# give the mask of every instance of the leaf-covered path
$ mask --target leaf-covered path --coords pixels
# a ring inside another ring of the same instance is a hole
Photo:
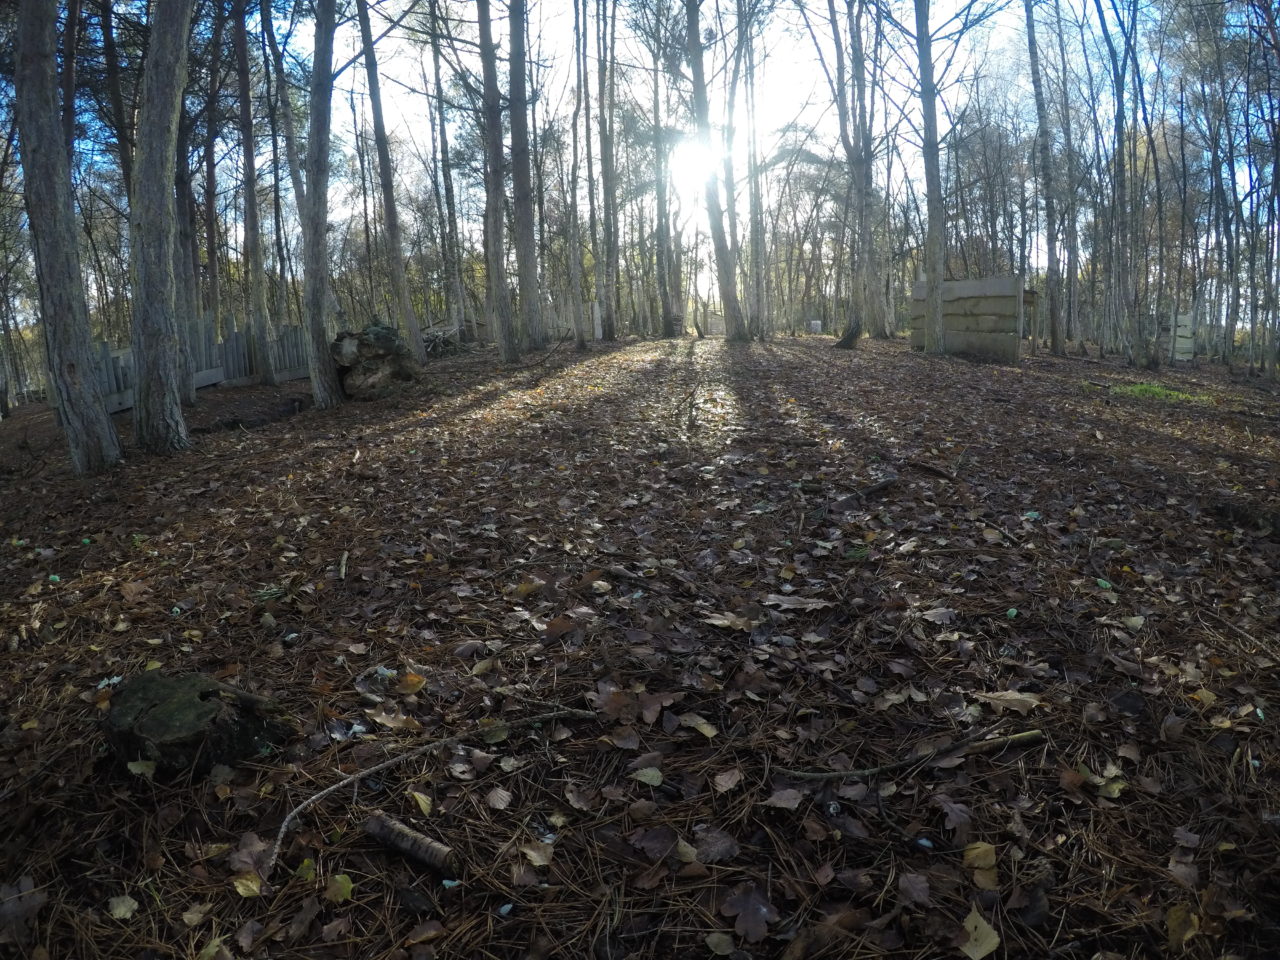
[[[892,343],[843,354],[814,339],[737,348],[688,340],[561,357],[495,378],[469,366],[436,373],[446,392],[220,433],[173,461],[140,460],[93,487],[52,475],[39,489],[3,490],[0,603],[4,687],[0,695],[0,942],[28,957],[819,957],[928,956],[1263,955],[1280,906],[1275,665],[1280,659],[1280,408],[1275,397],[1203,371],[1165,376],[1155,391],[1121,368],[1043,358],[1011,368],[926,359]],[[300,725],[288,751],[193,783],[129,773],[107,754],[98,728],[117,680],[148,668],[208,671],[233,686],[279,698]],[[377,809],[453,849],[460,868],[441,874],[388,851],[360,830]],[[316,791],[428,741],[461,739],[367,778],[303,813],[270,877],[254,880],[285,813]],[[580,712],[530,729],[512,722],[561,707]]]

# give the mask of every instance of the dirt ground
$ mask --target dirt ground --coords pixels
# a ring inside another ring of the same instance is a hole
[[[307,385],[201,392],[190,451],[167,460],[136,456],[102,479],[71,477],[50,413],[26,409],[0,426],[0,956],[65,958],[466,958],[1267,957],[1280,931],[1280,742],[1271,713],[1280,709],[1280,397],[1272,385],[1205,366],[1147,375],[1107,362],[1035,357],[1013,367],[921,357],[895,341],[835,352],[825,337],[740,346],[685,340],[556,353],[522,368],[495,372],[491,355],[435,363],[421,392],[326,412],[297,408]],[[101,730],[116,688],[145,670],[198,671],[281,704],[295,731],[281,750],[204,776],[170,777],[111,753]],[[378,811],[452,852],[424,864],[363,829]],[[274,841],[290,810],[342,782],[290,820],[273,865]]]

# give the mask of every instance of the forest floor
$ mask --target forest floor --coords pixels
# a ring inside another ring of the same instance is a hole
[[[688,340],[596,349],[494,374],[491,356],[438,362],[422,392],[249,426],[237,404],[280,412],[296,394],[209,394],[201,418],[226,426],[169,461],[135,456],[104,482],[70,478],[57,451],[0,476],[0,955],[49,958],[737,958],[1275,956],[1280,914],[1280,393],[1209,367],[1146,375],[1109,363],[1031,357],[1015,368],[921,357],[901,343],[865,343],[852,354],[811,338],[740,347]],[[100,729],[117,683],[146,669],[208,671],[229,685],[278,699],[299,727],[287,748],[258,762],[174,781],[112,758]],[[378,810],[452,850],[454,868],[421,866],[366,835],[361,826]],[[300,814],[266,878],[271,843],[291,808],[353,774],[356,780]],[[0,425],[0,449],[24,428],[28,453],[40,425],[18,419]]]

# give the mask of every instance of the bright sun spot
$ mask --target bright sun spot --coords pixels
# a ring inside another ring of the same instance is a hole
[[[708,146],[693,136],[680,141],[672,150],[670,162],[670,175],[672,184],[683,204],[695,207],[702,202],[706,183],[717,170],[721,158]]]

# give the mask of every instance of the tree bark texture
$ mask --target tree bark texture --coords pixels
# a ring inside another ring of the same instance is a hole
[[[501,359],[507,363],[515,362],[519,355],[506,276],[504,230],[505,169],[500,99],[497,77],[497,54],[492,35],[489,0],[477,0],[480,54],[483,73],[483,108],[486,163],[485,247],[488,297]]]
[[[516,259],[517,263],[519,304],[524,334],[530,347],[541,347],[545,341],[542,318],[531,165],[526,81],[525,0],[509,0],[509,17],[511,51],[510,64],[510,96],[511,152]]]
[[[1051,353],[1058,356],[1066,355],[1062,330],[1061,307],[1061,282],[1057,239],[1058,219],[1051,158],[1048,112],[1036,35],[1032,0],[1023,0],[1027,31],[1028,49],[1037,118],[1037,140],[1046,218],[1047,259],[1047,277]]]
[[[139,139],[134,158],[134,178],[130,214],[130,247],[133,294],[132,341],[135,377],[134,394],[135,441],[144,451],[168,455],[191,445],[181,407],[179,326],[175,311],[174,256],[176,207],[173,177],[181,102],[186,80],[188,34],[195,0],[172,0],[154,7],[150,27],[150,37],[143,75],[138,125],[147,135]]]
[[[942,286],[945,257],[945,212],[942,187],[936,101],[937,97],[929,20],[929,0],[914,0],[916,41],[917,45],[923,128],[923,157],[926,179],[926,200],[927,220],[925,254],[926,286],[926,306],[924,320],[925,352],[933,354],[945,353],[945,335],[942,310]]]
[[[87,308],[79,260],[69,165],[59,107],[56,67],[56,6],[44,0],[22,0],[19,6],[15,76],[15,113],[21,142],[26,204],[36,261],[41,308],[42,329],[50,370],[50,388],[59,410],[74,470],[82,475],[100,472],[121,459],[121,448],[115,428],[106,410],[100,384],[95,372]]]
[[[331,352],[326,324],[330,284],[327,236],[331,105],[334,80],[332,69],[334,38],[336,26],[336,0],[316,0],[314,48],[310,88],[310,124],[305,163],[306,180],[305,199],[299,201],[304,245],[304,312],[307,329],[308,361],[314,403],[317,409],[329,409],[342,404],[343,393]]]
[[[238,0],[232,15],[237,77],[238,112],[242,152],[244,233],[243,238],[242,265],[247,289],[248,329],[256,366],[264,384],[276,386],[278,382],[270,335],[270,318],[268,313],[256,166],[256,138],[254,130],[253,105],[247,34],[248,0]]]

